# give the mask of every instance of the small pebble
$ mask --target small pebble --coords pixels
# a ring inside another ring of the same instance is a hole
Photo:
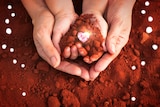
[[[124,96],[122,98],[123,100],[127,100],[130,99],[130,95],[127,91]]]
[[[59,99],[56,97],[50,96],[48,99],[48,107],[60,107],[61,105]]]
[[[109,101],[105,101],[104,104],[104,106],[102,107],[109,107]]]
[[[55,86],[56,88],[60,88],[61,85],[60,84],[58,81],[56,81]]]
[[[80,80],[79,85],[81,88],[87,87],[87,84],[85,82],[81,81]]]
[[[140,81],[140,86],[144,88],[148,88],[149,87],[149,83],[146,81],[142,81],[141,83]]]
[[[35,69],[34,68],[33,73],[38,74],[39,72],[39,70]]]
[[[135,49],[133,50],[135,55],[138,56],[140,56],[140,54],[139,50]]]

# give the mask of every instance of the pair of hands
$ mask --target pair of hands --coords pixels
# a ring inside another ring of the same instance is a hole
[[[105,70],[109,64],[113,61],[120,52],[127,42],[129,37],[131,26],[131,22],[132,10],[135,0],[131,1],[129,0],[125,1],[123,0],[119,1],[113,0],[109,0],[106,9],[105,8],[104,19],[102,15],[93,11],[90,11],[97,19],[99,23],[101,32],[104,38],[105,38],[105,42],[104,47],[106,52],[98,61],[95,65],[94,65],[88,70],[84,67],[75,63],[73,63],[65,61],[61,61],[61,56],[60,58],[61,53],[59,45],[59,42],[62,36],[67,32],[70,27],[71,24],[75,21],[78,16],[74,11],[58,13],[55,15],[52,14],[52,9],[45,9],[39,12],[39,14],[34,18],[33,23],[34,27],[33,34],[34,41],[38,52],[40,56],[56,69],[73,75],[79,76],[84,79],[88,81],[89,80],[93,80],[99,75],[101,71]],[[74,58],[78,53],[76,52],[76,48],[71,48],[65,53],[70,53],[70,58]],[[88,13],[86,10],[85,14]]]

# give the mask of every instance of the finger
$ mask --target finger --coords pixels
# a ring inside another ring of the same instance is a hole
[[[45,59],[51,66],[56,67],[58,66],[60,62],[60,58],[59,54],[57,50],[54,46],[51,40],[51,35],[50,37],[51,33],[47,30],[49,29],[43,27],[35,30],[34,31],[34,35],[33,33],[34,37],[35,42],[36,41],[35,43],[38,43],[40,47],[41,49],[42,47],[43,53],[44,51],[43,56]],[[40,53],[39,53],[40,55],[42,54]]]
[[[130,31],[131,25],[131,23],[127,23],[123,20],[124,21],[118,20],[113,22],[112,21],[109,32],[108,31],[108,35],[106,40],[106,44],[107,50],[110,51],[108,52],[112,54],[116,53],[117,49],[117,46],[123,47],[128,41]]]
[[[63,54],[64,58],[69,58],[71,54],[71,50],[69,46],[67,46],[64,50]]]
[[[94,68],[96,67],[92,66],[89,72],[91,82],[92,81],[93,81],[99,76],[100,72],[96,72]]]
[[[71,57],[70,58],[72,59],[76,59],[78,56],[78,51],[76,46],[74,44],[71,48]]]
[[[90,80],[89,71],[83,67],[81,67],[81,72],[82,70],[81,74],[81,78],[86,79],[84,80],[89,81]]]
[[[83,58],[84,62],[85,62],[89,64],[91,64],[93,62],[91,61],[89,56],[86,56]]]
[[[68,62],[66,61],[61,61],[60,65],[55,69],[57,69],[66,73],[73,75],[79,76],[87,81],[89,81],[89,74],[88,70],[81,66],[77,64]]]
[[[108,28],[108,25],[104,18],[100,15],[97,16],[96,14],[96,16],[99,26],[98,26],[102,35],[104,39],[104,41],[105,39],[106,40]],[[103,42],[102,44],[104,51],[108,50],[106,48],[105,41]]]
[[[76,17],[77,16],[72,15],[74,16],[71,15],[70,17],[68,16],[65,17],[65,15],[60,17],[59,17],[54,20],[56,20],[53,30],[53,34],[52,39],[53,43],[60,53],[60,50],[59,43],[62,36],[65,35],[65,34],[68,30],[69,29],[71,24],[75,21]]]
[[[82,43],[78,42],[77,42],[74,44],[78,47],[76,48],[81,48],[82,47]]]
[[[91,56],[90,59],[92,62],[96,61],[102,56],[103,52],[98,52],[98,53]]]
[[[82,48],[78,48],[78,51],[81,56],[86,56],[88,53],[85,48],[81,47]]]
[[[97,17],[98,23],[99,21],[100,29],[100,30],[104,39],[106,38],[108,29],[108,25],[104,18],[100,16],[101,17]]]
[[[115,54],[111,54],[107,53],[103,55],[101,59],[97,62],[95,66],[95,70],[96,72],[100,72],[106,69],[109,64],[117,57],[121,50],[124,46],[125,45],[125,41],[124,40],[126,39],[121,39],[118,41],[120,41],[116,46],[116,53]]]
[[[78,42],[76,44],[77,49],[78,47],[78,52],[80,55],[81,56],[85,56],[89,53],[87,51],[83,46],[82,48],[82,43]]]
[[[109,53],[114,54],[116,51],[116,45],[118,37],[120,33],[120,28],[118,27],[117,26],[114,22],[113,25],[110,26],[110,31],[109,29],[108,35],[106,39],[106,43],[107,51],[109,51]]]
[[[61,61],[60,65],[55,69],[57,69],[66,73],[78,76],[81,76],[81,69],[75,65],[66,61]]]
[[[112,54],[108,53],[104,54],[100,60],[96,63],[95,68],[95,72],[99,72],[104,71],[107,67],[116,57],[120,52],[121,49],[117,50],[119,51],[115,51],[118,53]]]
[[[60,27],[62,26],[61,23],[58,25],[57,26],[58,23],[59,22],[55,23],[53,31],[53,34],[52,39],[53,43],[58,50],[60,52],[61,52],[59,44],[61,37],[66,33],[69,28],[69,26],[67,26],[67,28],[62,27],[64,28]]]

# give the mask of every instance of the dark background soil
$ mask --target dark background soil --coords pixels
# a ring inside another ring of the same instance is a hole
[[[105,71],[101,73],[99,77],[95,81],[91,82],[87,82],[82,79],[78,77],[63,73],[52,68],[44,61],[39,57],[36,51],[32,38],[32,28],[31,20],[20,1],[16,0],[15,1],[7,0],[0,0],[0,45],[7,44],[7,48],[5,49],[0,48],[0,107],[55,107],[62,106],[66,107],[71,105],[71,107],[140,107],[160,107],[160,49],[154,50],[152,48],[152,44],[156,44],[160,47],[160,4],[159,0],[149,0],[150,4],[147,8],[144,4],[146,0],[137,0],[133,12],[133,21],[131,33],[129,42],[123,49],[119,56],[115,59]],[[144,35],[145,30],[147,26],[151,26],[153,28],[153,32],[149,34]],[[11,27],[13,33],[9,35],[5,33],[7,27]],[[148,16],[153,16],[153,22],[147,22]],[[10,21],[10,24],[5,24],[4,21],[7,17]],[[142,15],[140,11],[143,9],[146,10],[146,14]],[[140,64],[142,60],[146,61],[145,67]],[[10,10],[7,9],[8,4],[12,4],[12,9]],[[11,17],[10,14],[13,12],[17,13],[15,17]],[[18,60],[17,64],[13,64],[13,58]],[[14,48],[15,51],[13,53],[9,52],[10,48]],[[133,71],[131,68],[134,64],[137,69]],[[21,64],[26,64],[25,68],[20,67]],[[22,96],[22,92],[26,92],[26,96]],[[137,99],[134,101],[130,100],[134,97]],[[147,41],[142,42],[145,38]]]

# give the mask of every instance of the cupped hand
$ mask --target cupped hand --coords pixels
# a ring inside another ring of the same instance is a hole
[[[79,65],[75,64],[65,61],[61,61],[59,45],[59,40],[68,29],[70,25],[74,19],[70,19],[69,16],[64,15],[60,16],[58,16],[54,18],[53,14],[46,10],[41,12],[40,13],[33,21],[34,28],[33,32],[33,36],[35,44],[35,45],[40,56],[45,60],[52,66],[56,69],[73,75],[79,76],[86,80],[89,80],[89,74],[87,70],[83,67]],[[74,17],[72,16],[71,16],[72,18]]]
[[[125,45],[128,41],[131,27],[131,24],[132,10],[135,0],[130,1],[128,0],[127,2],[123,0],[118,1],[114,0],[109,0],[109,3],[107,8],[106,11],[105,17],[108,23],[109,27],[109,29],[107,37],[105,43],[107,51],[107,53],[103,55],[101,59],[93,66],[91,67],[90,72],[90,76],[91,80],[93,80],[98,76],[101,71],[105,70],[110,63],[117,57],[121,50]]]
[[[89,64],[95,61],[96,61],[102,56],[103,52],[100,52],[102,51],[92,54],[94,55],[89,56],[87,55],[87,51],[81,42],[74,42],[76,43],[69,47],[68,45],[64,50],[64,57],[66,58],[75,59],[79,56],[83,56],[84,57],[83,60],[87,63]],[[103,37],[101,37],[105,40],[106,38],[107,28],[107,24],[103,17],[102,16],[98,11],[97,13],[95,12],[86,11],[81,14],[83,15],[79,17],[83,17],[85,15],[94,15],[88,20],[94,21],[91,23],[93,23],[95,27],[99,28],[101,33]],[[105,41],[104,41],[101,44],[101,46],[103,46],[105,52]],[[82,27],[84,30],[85,25],[84,27]]]
[[[68,30],[69,29],[71,24],[76,20],[77,16],[75,13],[69,13],[65,14],[60,14],[56,16],[55,17],[55,24],[53,29],[53,33],[52,40],[55,47],[56,47],[60,54],[61,54],[61,50],[59,46],[59,43],[62,36],[65,35],[65,34]],[[61,71],[63,71],[70,74],[79,76],[84,79],[88,81],[89,79],[89,74],[88,70],[84,67],[78,64],[71,62],[66,61],[68,60],[65,60],[61,61],[61,62],[58,67],[55,68]],[[63,55],[70,54],[70,51],[65,54],[64,52]],[[72,53],[71,57],[73,58],[75,53]],[[72,50],[74,50],[73,47]]]
[[[53,27],[55,22],[54,17],[46,8],[45,10],[43,10],[35,17],[32,20],[34,28],[33,31],[33,37],[35,45],[40,56],[48,62],[51,66],[56,67],[59,65],[60,61],[60,56],[58,51],[53,44],[52,39],[51,41],[52,30],[53,32]]]
[[[106,38],[108,26],[105,20],[101,14],[97,12],[98,13],[94,12],[86,12],[82,14],[93,14],[93,17],[95,17],[97,21],[96,25],[95,26],[99,28],[104,40],[105,40]],[[99,53],[96,53],[89,57],[84,57],[83,61],[84,60],[86,63],[90,63],[89,64],[94,62],[98,60],[103,54],[102,52],[97,52]],[[82,56],[84,52],[83,53],[83,49],[85,52],[85,48],[81,47],[78,49],[80,55]],[[102,48],[103,46],[104,51],[106,51],[105,42],[106,41],[103,41],[101,44]]]

